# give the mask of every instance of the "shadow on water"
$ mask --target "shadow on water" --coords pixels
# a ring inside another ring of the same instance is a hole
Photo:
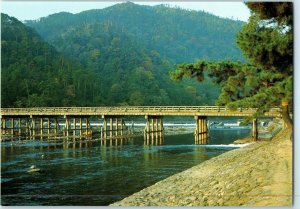
[[[130,138],[119,140],[68,140],[34,140],[10,141],[1,143],[1,199],[2,205],[108,205],[174,174],[180,172],[234,148],[230,147],[212,147],[200,145],[195,145],[193,134],[183,134],[181,135],[165,136],[161,139],[157,138],[146,142],[143,137]],[[211,132],[208,144],[229,144],[237,138],[248,136],[249,133],[227,132]],[[33,164],[41,170],[38,172],[28,172]]]

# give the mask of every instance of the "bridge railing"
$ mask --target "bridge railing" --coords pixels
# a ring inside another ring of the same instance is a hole
[[[106,113],[108,114],[112,112],[119,112],[142,113],[167,112],[165,113],[172,112],[185,112],[189,113],[194,112],[194,113],[201,112],[238,112],[255,113],[257,110],[257,108],[239,108],[233,111],[226,107],[222,106],[114,106],[112,107],[45,107],[23,108],[1,108],[1,115],[6,115],[11,114],[15,115],[20,114],[48,114],[46,115],[53,114],[71,114],[69,113],[76,114],[102,114]],[[280,108],[272,108],[268,113],[276,113],[280,112]]]

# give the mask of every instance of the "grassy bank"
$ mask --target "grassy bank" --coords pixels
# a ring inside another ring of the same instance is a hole
[[[290,139],[290,132],[287,130],[283,130],[276,135],[272,141],[265,141],[257,142],[245,147],[230,151],[202,163],[185,171],[172,176],[138,192],[118,202],[111,205],[115,206],[220,206],[238,206],[242,205],[247,206],[292,206],[292,143]]]

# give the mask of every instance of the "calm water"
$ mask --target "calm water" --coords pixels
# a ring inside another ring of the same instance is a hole
[[[215,146],[219,144],[229,144],[236,139],[250,135],[250,131],[216,131],[210,133],[209,145],[194,145],[194,138],[192,134],[165,136],[161,145],[145,145],[142,137],[122,141],[122,145],[108,142],[105,147],[98,141],[88,141],[80,143],[46,141],[30,140],[21,143],[1,142],[1,199],[2,205],[108,205],[159,181],[227,151],[234,148],[230,146]],[[31,165],[35,165],[42,170],[38,173],[27,173]]]

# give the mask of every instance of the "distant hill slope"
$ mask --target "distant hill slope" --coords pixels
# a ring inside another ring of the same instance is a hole
[[[86,68],[74,61],[66,58],[50,45],[44,42],[40,37],[33,29],[26,26],[15,18],[1,14],[2,35],[1,46],[1,59],[2,63],[1,70],[1,107],[63,106],[89,106],[112,105],[192,105],[213,103],[214,100],[218,93],[218,89],[209,83],[204,84],[202,88],[211,88],[212,92],[197,93],[196,88],[190,85],[178,84],[170,80],[167,69],[171,66],[159,58],[156,53],[145,51],[142,47],[134,46],[126,36],[121,36],[122,40],[128,40],[125,42],[120,42],[115,36],[107,49],[106,58],[103,69],[97,68],[101,63],[97,60],[98,52],[92,50],[92,54],[86,53],[82,61]],[[95,59],[88,60],[91,54]]]
[[[142,6],[127,2],[99,10],[90,10],[76,14],[72,14],[64,12],[48,16],[35,21],[27,21],[26,24],[36,29],[41,36],[58,50],[67,56],[78,61],[90,71],[96,72],[101,79],[101,83],[98,89],[104,104],[124,104],[157,105],[161,104],[170,105],[196,105],[213,104],[219,93],[219,89],[213,86],[209,80],[202,84],[192,81],[186,81],[180,84],[176,84],[169,79],[169,70],[173,68],[175,63],[190,62],[200,58],[211,60],[217,60],[226,59],[243,61],[243,57],[235,42],[236,33],[241,29],[243,22],[220,18],[204,12],[197,12],[163,6]]]
[[[213,105],[220,92],[219,88],[215,86],[208,80],[200,84],[195,81],[189,80],[179,83],[169,80],[169,70],[173,68],[175,63],[190,62],[200,58],[212,60],[224,59],[243,60],[241,52],[236,48],[235,35],[241,28],[242,22],[219,18],[203,12],[197,12],[159,6],[152,7],[136,5],[132,3],[122,3],[105,9],[86,11],[78,14],[60,13],[48,16],[36,21],[27,21],[26,26],[14,18],[2,15],[2,84],[2,106],[90,106],[113,105]],[[43,39],[50,44],[45,43]]]
[[[76,105],[80,94],[83,94],[82,90],[75,92],[74,85],[74,81],[73,77],[76,75],[89,82],[95,77],[88,73],[78,64],[65,58],[62,54],[58,53],[54,47],[43,41],[37,33],[31,28],[26,26],[16,19],[5,14],[1,14],[1,107],[17,107],[40,106],[63,106]],[[90,86],[86,87],[89,91]]]
[[[138,5],[128,2],[126,3],[118,4],[111,7],[99,10],[89,10],[78,14],[62,13],[55,14],[35,21],[27,21],[26,24],[36,29],[41,36],[55,46],[58,50],[70,55],[75,55],[72,47],[68,47],[70,43],[83,43],[90,44],[96,47],[107,45],[104,40],[111,34],[125,35],[136,42],[145,46],[147,50],[155,50],[163,58],[173,63],[186,62],[190,62],[200,58],[215,60],[227,59],[232,60],[243,60],[243,57],[235,42],[235,36],[242,26],[244,22],[221,18],[204,12],[189,11],[177,8],[170,8],[162,5],[153,7]],[[78,35],[82,36],[78,41]]]

